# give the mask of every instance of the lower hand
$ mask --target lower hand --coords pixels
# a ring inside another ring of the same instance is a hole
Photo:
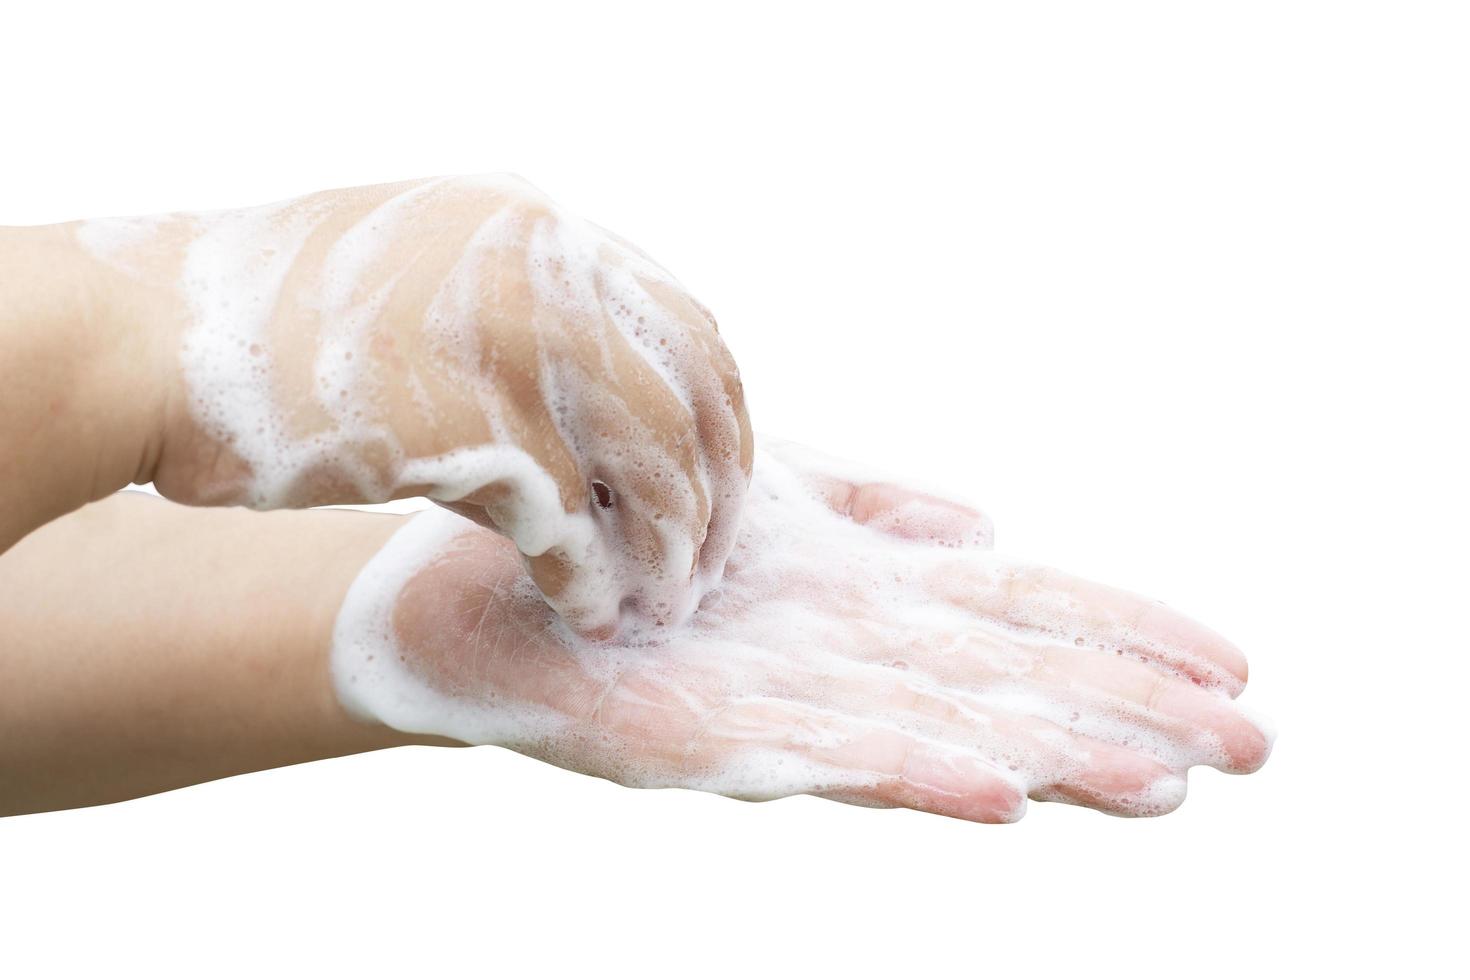
[[[1063,801],[1126,815],[1163,814],[1183,801],[1187,769],[1202,763],[1229,772],[1251,772],[1265,762],[1270,739],[1232,700],[1246,683],[1245,658],[1222,637],[1155,602],[985,551],[990,525],[981,515],[881,483],[866,483],[798,469],[763,453],[724,586],[683,631],[638,644],[588,645],[565,632],[540,602],[501,540],[443,513],[418,516],[370,562],[352,589],[336,623],[332,670],[347,707],[401,730],[509,747],[559,765],[638,787],[683,786],[754,800],[806,793],[867,805],[908,807],[984,822],[1014,821],[1030,799]]]

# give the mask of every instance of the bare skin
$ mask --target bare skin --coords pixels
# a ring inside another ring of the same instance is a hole
[[[567,214],[529,185],[511,178],[448,178],[324,192],[260,208],[0,230],[0,551],[35,527],[131,483],[154,483],[165,496],[186,503],[290,508],[429,495],[514,538],[549,603],[574,627],[592,636],[615,633],[621,614],[667,620],[687,615],[694,579],[716,580],[731,545],[753,445],[737,371],[708,312],[661,269],[621,239]],[[506,462],[495,449],[523,454]]]
[[[254,513],[237,508],[194,509],[133,492],[110,496],[42,527],[0,557],[0,811],[7,814],[93,805],[144,795],[229,775],[401,744],[411,739],[381,727],[354,722],[340,707],[327,682],[325,660],[336,610],[358,568],[395,529],[398,518],[348,511]]]
[[[167,342],[159,332],[140,328],[150,317],[147,300],[79,248],[68,226],[0,229],[0,383],[0,553],[33,529],[133,482],[150,482],[158,466],[169,427],[169,385],[159,383],[166,375]]]

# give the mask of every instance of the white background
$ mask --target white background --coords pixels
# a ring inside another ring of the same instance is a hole
[[[355,4],[332,13],[303,3],[181,6],[8,4],[0,18],[0,223],[31,223],[100,214],[251,204],[326,187],[443,173],[510,169],[649,250],[714,309],[743,370],[757,427],[967,493],[996,518],[1000,549],[1164,598],[1234,637],[1251,655],[1250,701],[1279,724],[1276,756],[1251,778],[1196,770],[1182,811],[1136,822],[1045,804],[1012,828],[800,799],[753,806],[681,791],[634,792],[492,750],[398,750],[227,780],[121,805],[0,821],[0,972],[15,977],[93,973],[328,975],[677,975],[871,972],[979,976],[1084,972],[1200,976],[1356,969],[1451,973],[1463,919],[1467,609],[1466,350],[1470,240],[1469,35],[1453,4],[1351,3],[888,5]]]

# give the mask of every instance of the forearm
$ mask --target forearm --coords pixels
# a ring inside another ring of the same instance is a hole
[[[73,225],[30,228],[0,228],[0,553],[37,526],[137,480],[147,480],[161,445],[162,417],[169,394],[159,366],[167,354],[152,323],[146,294],[90,257],[77,243]]]
[[[356,512],[274,512],[188,508],[136,494],[118,494],[38,530],[0,557],[0,813],[32,812],[120,800],[230,775],[421,740],[350,718],[336,700],[327,670],[331,633],[338,606],[359,569],[399,526],[400,518]]]

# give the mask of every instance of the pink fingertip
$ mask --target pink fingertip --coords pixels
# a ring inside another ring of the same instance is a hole
[[[1003,776],[991,765],[966,754],[919,748],[912,753],[906,762],[902,776],[904,782],[927,795],[928,809],[958,818],[985,823],[1012,823],[1024,816],[1027,803],[1027,793]]]

